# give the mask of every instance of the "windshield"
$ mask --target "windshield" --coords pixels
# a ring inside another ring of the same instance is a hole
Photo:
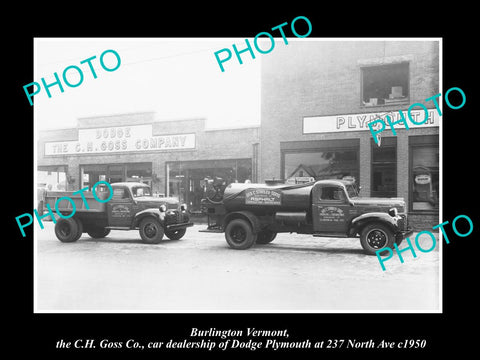
[[[358,197],[359,196],[358,192],[356,188],[353,184],[350,184],[346,185],[347,192],[350,198],[354,197]]]
[[[147,196],[151,196],[151,191],[149,187],[147,186],[139,186],[135,187],[132,187],[132,194],[134,198],[138,197]]]

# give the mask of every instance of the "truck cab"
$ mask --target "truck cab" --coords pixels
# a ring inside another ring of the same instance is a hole
[[[112,195],[108,186],[103,185],[97,187],[95,196],[92,192],[86,192],[82,194],[64,191],[58,191],[46,192],[44,199],[45,206],[49,205],[50,209],[54,208],[63,215],[55,215],[55,232],[58,239],[63,242],[72,242],[78,240],[85,231],[93,238],[102,238],[108,235],[111,230],[139,230],[141,238],[148,243],[157,243],[162,240],[164,235],[173,240],[177,240],[183,237],[187,227],[194,226],[189,220],[186,204],[180,204],[176,198],[153,197],[149,185],[137,182],[121,182],[110,184]],[[95,197],[101,199],[111,199],[107,202],[98,202]]]
[[[413,232],[408,226],[405,210],[405,202],[400,198],[362,198],[358,196],[358,191],[349,181],[333,179],[297,185],[281,184],[230,184],[225,190],[222,202],[210,203],[207,198],[204,202],[204,209],[208,217],[208,231],[224,232],[228,245],[235,249],[247,249],[256,243],[267,244],[274,240],[277,233],[284,232],[293,232],[321,237],[360,237],[360,242],[366,253],[373,255],[379,250],[386,247],[392,248],[394,243],[399,243]]]
[[[358,210],[352,205],[352,203],[343,187],[338,182],[321,182],[312,188],[312,215],[314,232],[318,234],[324,234],[327,236],[330,234],[347,233],[349,223],[351,218],[358,214]]]
[[[107,208],[108,222],[110,227],[130,227],[137,214],[147,209],[159,209],[163,204],[167,210],[176,210],[179,202],[172,198],[158,197],[153,197],[149,186],[142,183],[125,182],[123,183],[116,183],[112,184],[113,191],[113,195],[111,199],[107,204]]]

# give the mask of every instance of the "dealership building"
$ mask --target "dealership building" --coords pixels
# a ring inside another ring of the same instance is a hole
[[[78,119],[76,128],[40,131],[37,149],[37,186],[58,189],[76,190],[86,187],[92,188],[95,183],[101,180],[111,182],[138,181],[150,185],[154,194],[160,196],[172,196],[190,205],[190,210],[199,211],[201,199],[206,186],[206,179],[220,177],[229,182],[257,181],[257,168],[259,127],[250,127],[218,130],[205,128],[205,119],[184,119],[168,121],[159,121],[153,112],[82,118]]]
[[[440,41],[435,39],[403,41],[363,40],[350,41],[332,40],[306,40],[292,41],[286,46],[275,47],[275,53],[262,57],[261,86],[261,124],[259,177],[263,179],[274,177],[293,180],[354,177],[361,190],[361,196],[378,197],[403,197],[413,225],[418,229],[427,229],[439,222],[439,125],[441,120],[432,101],[425,102],[426,99],[439,93],[440,55]],[[399,124],[394,136],[388,125],[380,135],[379,147],[375,142],[367,122],[389,115],[395,121],[400,119],[399,110],[403,110],[406,120],[409,105],[422,102],[427,107],[428,116],[425,121],[425,111],[420,107],[412,108],[411,115],[419,125],[408,123],[409,130]]]
[[[141,181],[151,185],[155,194],[175,196],[198,211],[207,178],[222,177],[228,182],[262,182],[268,179],[277,179],[293,183],[330,178],[354,178],[364,197],[404,197],[413,227],[417,229],[428,229],[439,222],[440,156],[440,118],[433,102],[424,101],[440,92],[440,41],[435,39],[409,40],[339,40],[293,39],[285,46],[276,46],[274,51],[253,61],[261,61],[261,126],[230,129],[205,129],[205,119],[158,120],[153,112],[79,118],[75,128],[40,131],[37,149],[38,185],[75,190],[92,185],[99,181]],[[404,111],[409,130],[400,123],[395,127],[396,136],[388,126],[380,133],[378,145],[369,130],[368,122],[388,116],[395,121],[400,119],[399,110]],[[416,123],[408,122],[407,109],[414,103],[426,104],[428,117],[420,106],[409,112]]]

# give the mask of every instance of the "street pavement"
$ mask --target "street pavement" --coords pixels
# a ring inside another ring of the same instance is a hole
[[[401,263],[396,253],[384,264],[387,270],[383,271],[376,256],[365,255],[358,239],[321,238],[295,234],[279,234],[271,244],[255,246],[247,250],[234,250],[229,248],[222,233],[199,233],[206,225],[196,225],[188,229],[184,238],[176,241],[165,239],[160,244],[148,245],[141,241],[138,231],[112,231],[105,239],[95,240],[84,234],[76,243],[62,243],[55,238],[53,223],[47,222],[43,230],[36,228],[35,311],[40,312],[434,312],[441,311],[440,295],[441,273],[439,244],[433,251],[424,253],[416,250],[416,259],[409,250],[401,253],[405,263]],[[423,249],[431,248],[432,240],[427,236],[418,240]],[[407,245],[405,240],[399,248],[403,249]],[[410,239],[414,244],[415,234]]]

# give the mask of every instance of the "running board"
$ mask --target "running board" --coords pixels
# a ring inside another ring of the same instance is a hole
[[[107,226],[106,229],[113,230],[133,230],[129,227],[126,227],[114,226]]]
[[[343,238],[347,238],[348,236],[346,234],[332,233],[313,233],[313,236],[316,237],[328,237]]]
[[[198,232],[213,233],[222,233],[225,231],[221,229],[204,229],[202,230],[198,230]]]

